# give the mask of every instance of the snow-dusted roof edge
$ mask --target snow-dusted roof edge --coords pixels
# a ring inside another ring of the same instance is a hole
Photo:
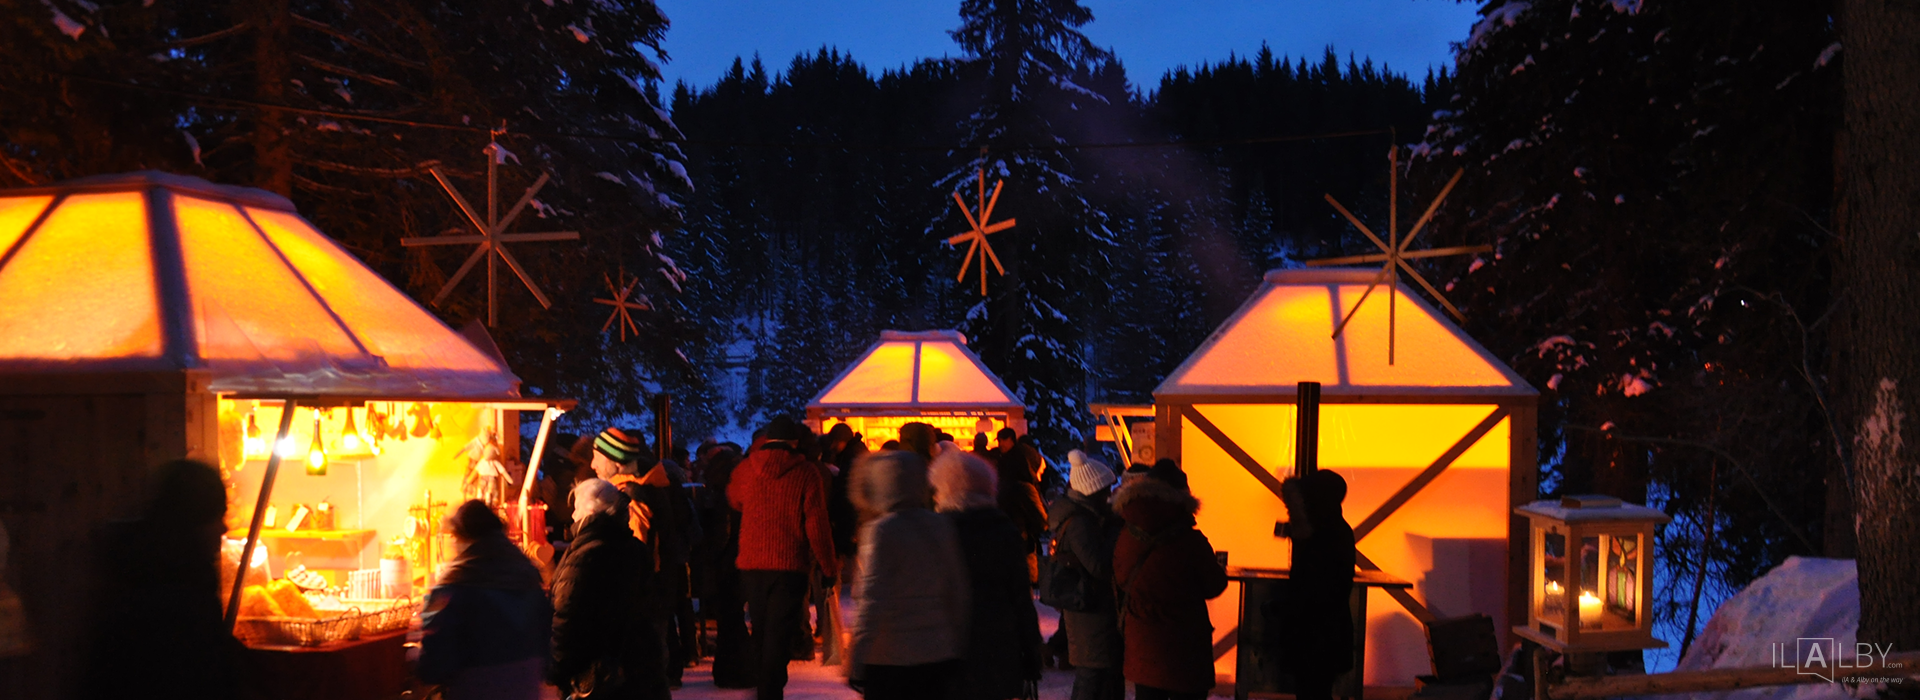
[[[994,372],[968,347],[965,335],[955,330],[907,331],[882,330],[879,338],[821,389],[804,407],[808,410],[827,407],[870,408],[879,407],[896,407],[909,408],[917,406],[932,409],[949,407],[962,408],[1013,406],[1025,407]],[[1009,401],[1003,404],[958,404],[881,402],[873,403],[846,403],[824,404],[822,399],[888,342],[915,342],[953,342],[960,351]]]

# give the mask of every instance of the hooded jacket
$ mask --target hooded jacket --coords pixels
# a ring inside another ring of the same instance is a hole
[[[1068,621],[1069,659],[1073,665],[1104,669],[1118,668],[1122,658],[1122,643],[1116,628],[1113,569],[1113,553],[1124,524],[1105,500],[1094,500],[1080,493],[1070,491],[1055,500],[1049,508],[1049,524],[1054,540],[1054,556],[1063,558],[1084,571],[1088,578],[1086,611],[1063,611],[1064,618]]]
[[[495,532],[471,542],[451,563],[429,596],[421,616],[420,654],[415,674],[424,682],[448,685],[446,693],[449,698],[536,698],[549,646],[552,612],[537,568],[502,532]]]
[[[667,699],[664,669],[657,668],[660,655],[643,616],[642,587],[651,569],[650,554],[628,527],[625,512],[593,514],[579,524],[574,540],[555,573],[552,591],[554,611],[549,682],[580,697]]]
[[[1175,692],[1205,692],[1214,686],[1212,634],[1207,601],[1220,595],[1227,586],[1226,574],[1206,537],[1193,526],[1199,503],[1188,491],[1155,477],[1137,479],[1119,491],[1113,506],[1126,523],[1114,552],[1114,575],[1121,604],[1120,619],[1125,644],[1124,675],[1129,681]]]
[[[863,679],[866,665],[911,666],[960,658],[965,648],[970,600],[966,567],[953,524],[926,508],[927,477],[917,458],[901,452],[862,460],[849,485],[853,500],[869,513],[881,513],[866,524],[860,534],[859,573],[855,604],[847,625],[852,637],[850,674]]]
[[[826,504],[827,486],[820,470],[799,453],[779,447],[766,447],[752,453],[732,471],[727,490],[728,504],[741,515],[736,565],[739,570],[768,570],[806,573],[817,568],[830,576],[836,575],[838,566]]]

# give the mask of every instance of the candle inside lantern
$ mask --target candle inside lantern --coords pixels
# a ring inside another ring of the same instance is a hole
[[[1595,628],[1599,626],[1602,607],[1601,601],[1592,591],[1581,591],[1579,598],[1579,620],[1582,628]]]

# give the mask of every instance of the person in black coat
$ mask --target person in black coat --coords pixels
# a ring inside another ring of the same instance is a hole
[[[109,524],[99,564],[99,596],[94,606],[96,624],[80,697],[108,699],[169,695],[214,700],[238,697],[237,666],[242,649],[223,620],[219,546],[226,512],[226,492],[216,468],[198,461],[179,460],[161,465],[156,471],[157,493],[144,517],[135,521]]]
[[[444,697],[454,700],[466,698],[539,698],[550,641],[553,614],[539,570],[506,535],[505,525],[483,500],[465,501],[445,523],[461,547],[427,598],[416,639],[419,643],[415,674],[424,682],[441,685]]]
[[[1344,479],[1332,471],[1318,470],[1304,477],[1289,479],[1282,484],[1283,501],[1289,513],[1288,534],[1294,544],[1290,590],[1277,622],[1285,634],[1285,655],[1294,677],[1296,700],[1331,700],[1333,679],[1352,668],[1353,624],[1349,610],[1356,560],[1355,537],[1340,508],[1348,489]]]
[[[1084,610],[1062,610],[1062,626],[1066,631],[1068,658],[1075,673],[1072,700],[1123,700],[1126,691],[1122,668],[1124,641],[1117,626],[1117,608],[1114,594],[1113,553],[1124,524],[1110,506],[1111,487],[1117,478],[1108,466],[1078,450],[1069,453],[1071,490],[1053,501],[1048,509],[1054,545],[1053,556],[1079,571],[1086,581],[1086,597]]]
[[[971,603],[966,651],[949,697],[953,700],[1002,700],[1037,697],[1037,682],[1041,676],[1041,642],[1020,529],[997,505],[997,478],[993,466],[970,454],[951,447],[936,459],[930,470],[938,510],[953,522],[970,579]]]
[[[666,700],[670,698],[657,641],[643,611],[643,585],[652,567],[650,551],[628,527],[626,498],[610,483],[596,478],[579,483],[574,491],[576,533],[555,574],[552,589],[554,611],[551,664],[547,680],[565,695],[626,700]]]

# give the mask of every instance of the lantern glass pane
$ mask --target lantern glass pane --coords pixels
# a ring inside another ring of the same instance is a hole
[[[1640,586],[1642,534],[1620,535],[1607,537],[1607,572],[1605,580],[1605,612],[1610,615],[1638,623],[1638,602]]]
[[[1565,619],[1567,599],[1566,563],[1567,539],[1563,533],[1548,533],[1544,534],[1540,574],[1543,590],[1538,616],[1546,621],[1558,625],[1560,621]]]

